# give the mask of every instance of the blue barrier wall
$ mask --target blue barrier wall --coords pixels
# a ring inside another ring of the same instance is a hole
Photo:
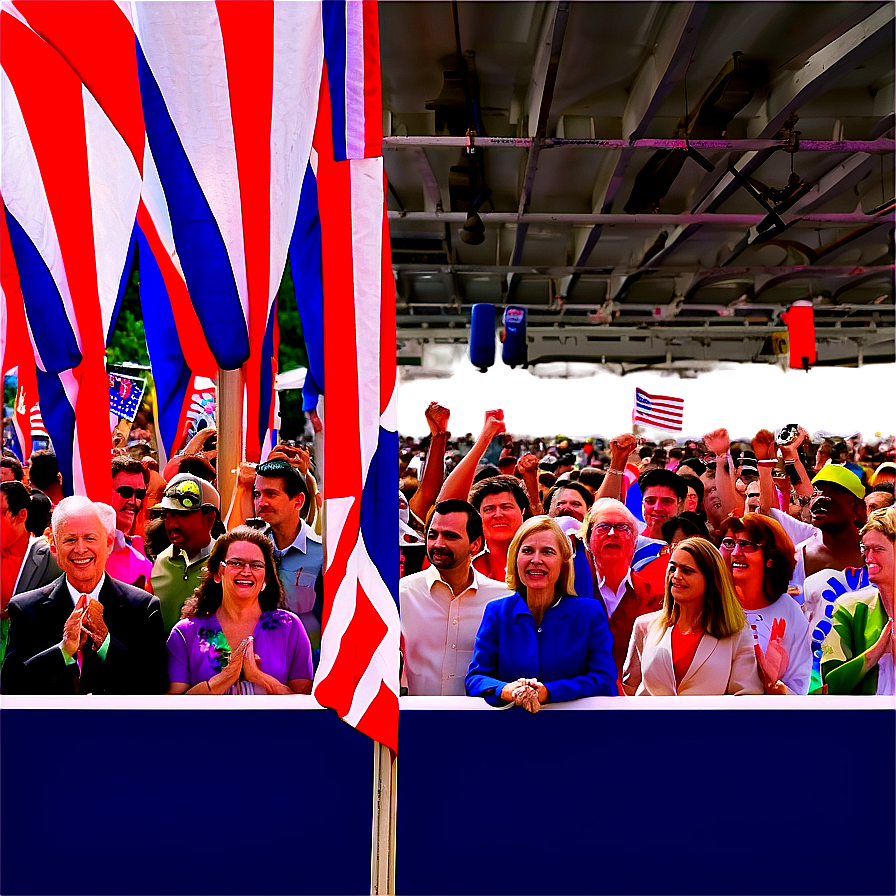
[[[398,778],[397,893],[804,894],[896,893],[893,862],[896,710],[851,709],[847,698],[756,698],[723,701],[719,710],[711,697],[640,701],[599,698],[541,712],[499,711],[467,698],[402,699]],[[28,698],[5,698],[2,714],[0,893],[12,894],[288,894],[369,892],[372,761],[371,742],[305,698],[235,698],[222,709],[220,698],[153,698],[155,709],[125,710],[93,697],[89,709],[15,708]]]

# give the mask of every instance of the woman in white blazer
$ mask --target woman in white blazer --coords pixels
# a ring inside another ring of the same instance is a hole
[[[706,538],[694,537],[680,542],[670,558],[666,578],[664,606],[661,610],[639,617],[635,622],[622,675],[623,690],[627,695],[670,696],[763,694],[764,688],[759,676],[752,635],[743,610],[738,602],[727,566],[719,551]]]

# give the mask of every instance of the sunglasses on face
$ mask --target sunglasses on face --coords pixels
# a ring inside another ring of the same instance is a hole
[[[128,486],[119,486],[113,490],[125,500],[130,500],[133,496],[139,501],[143,501],[147,492],[146,488],[135,488]]]

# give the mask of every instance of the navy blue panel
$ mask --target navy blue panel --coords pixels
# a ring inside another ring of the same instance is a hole
[[[112,711],[3,710],[0,716],[3,743],[0,890],[5,896],[20,894],[328,894],[369,892],[372,785],[372,742],[327,711],[202,711],[182,710]]]
[[[894,712],[880,711],[604,711],[543,712],[536,715],[515,709],[489,712],[406,711],[400,716],[397,892],[427,894],[894,894]]]

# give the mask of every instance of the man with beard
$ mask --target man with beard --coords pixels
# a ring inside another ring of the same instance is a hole
[[[471,566],[472,558],[482,549],[482,520],[475,508],[467,502],[456,498],[437,502],[426,535],[426,551],[431,567],[401,579],[399,583],[402,646],[404,655],[404,668],[409,694],[413,696],[465,695],[464,679],[472,657],[474,643],[486,603],[510,593],[506,585],[486,577]]]

